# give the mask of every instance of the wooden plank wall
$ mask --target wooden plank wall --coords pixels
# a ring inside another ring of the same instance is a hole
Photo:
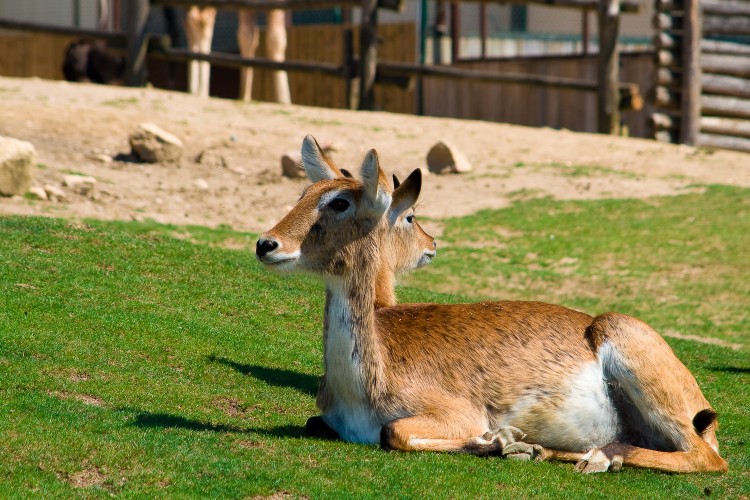
[[[37,77],[49,79],[62,79],[62,66],[65,47],[76,38],[62,36],[13,31],[0,31],[0,75],[22,77]],[[290,60],[315,61],[341,63],[343,59],[344,28],[340,25],[314,25],[289,27],[287,57]],[[289,73],[292,101],[296,104],[335,108],[344,108],[348,106],[345,80],[331,76],[302,73]],[[413,62],[416,57],[416,30],[413,23],[379,25],[379,35],[382,40],[379,50],[381,61]],[[411,113],[415,110],[414,90],[407,91],[383,85],[375,90],[380,109],[387,111]],[[177,82],[168,82],[164,61],[156,61],[151,66],[154,86],[184,90],[186,86],[184,64],[174,64]],[[217,86],[212,94],[224,97],[238,95],[237,70],[217,69],[212,76],[212,87]],[[253,93],[254,100],[271,100],[271,72],[256,69]],[[358,27],[354,26],[354,53],[358,53]],[[258,55],[263,56],[265,37],[261,34]]]
[[[0,75],[16,77],[30,77],[34,76],[46,79],[63,79],[62,67],[65,47],[76,38],[73,37],[4,30],[0,30]]]
[[[434,78],[424,78],[424,113],[431,116],[452,117],[502,122],[529,126],[562,128],[583,132],[596,132],[596,97],[594,93],[516,85],[466,82]],[[468,68],[502,72],[561,76],[596,81],[596,56],[549,56],[512,58],[490,61],[475,61],[456,64]],[[633,82],[638,84],[642,94],[647,93],[653,82],[653,55],[649,53],[622,54],[620,75],[623,82]],[[622,117],[630,136],[649,137],[647,118],[651,114],[648,102],[643,110],[623,112]]]

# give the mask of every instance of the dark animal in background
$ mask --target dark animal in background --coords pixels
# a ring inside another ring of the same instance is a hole
[[[70,44],[66,49],[63,67],[63,73],[66,80],[70,81],[120,85],[124,83],[126,68],[125,57],[112,54],[107,48],[105,42],[98,40],[79,40]]]

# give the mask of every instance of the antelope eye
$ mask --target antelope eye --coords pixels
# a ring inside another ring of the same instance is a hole
[[[329,202],[327,206],[335,211],[339,212],[343,212],[349,208],[350,204],[347,200],[340,198],[336,198],[330,202]]]
[[[413,224],[415,219],[415,217],[414,215],[410,215],[406,217],[406,221],[410,224]]]

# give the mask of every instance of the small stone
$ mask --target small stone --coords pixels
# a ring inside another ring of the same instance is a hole
[[[45,201],[49,199],[47,194],[43,187],[36,186],[31,186],[28,191],[27,194],[30,198]]]
[[[472,167],[465,156],[454,146],[444,141],[440,141],[431,148],[427,155],[427,163],[429,171],[440,174],[453,173],[462,173],[471,171]]]
[[[217,151],[213,149],[208,149],[201,151],[195,158],[195,162],[202,165],[213,167],[219,167],[226,168],[228,167],[228,163],[224,157]]]
[[[49,200],[56,201],[66,201],[67,197],[66,193],[61,189],[53,185],[46,184],[43,188],[47,195]]]
[[[129,140],[132,153],[143,161],[153,163],[175,161],[179,159],[182,153],[183,145],[182,141],[175,136],[155,125],[151,123],[142,123],[135,132],[131,134]]]
[[[105,164],[109,164],[113,162],[113,158],[111,156],[101,153],[96,153],[98,154],[93,154],[89,156],[89,158],[95,161]]]
[[[33,177],[33,172],[32,168],[36,163],[37,156],[34,146],[29,142],[7,137],[0,136],[0,195],[12,196],[25,194],[31,186]]]
[[[62,181],[62,185],[70,188],[73,192],[84,195],[89,194],[94,188],[97,182],[95,178],[90,176],[70,175],[65,175]]]
[[[284,154],[281,159],[281,163],[282,175],[289,178],[305,178],[306,174],[302,166],[302,159],[301,152],[297,151],[291,151]]]
[[[193,187],[201,191],[206,191],[209,189],[209,185],[207,181],[201,178],[194,180],[193,183]]]

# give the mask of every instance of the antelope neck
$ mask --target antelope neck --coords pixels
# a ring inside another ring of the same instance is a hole
[[[380,394],[382,385],[382,359],[376,339],[375,324],[375,282],[378,272],[377,248],[370,251],[362,250],[357,253],[357,265],[349,267],[344,276],[328,278],[326,285],[327,290],[324,326],[324,354],[326,382],[340,401],[333,403],[346,405],[363,404],[367,406]]]

